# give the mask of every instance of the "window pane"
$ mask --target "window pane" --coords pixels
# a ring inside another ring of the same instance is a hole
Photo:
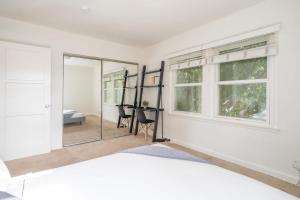
[[[123,79],[124,77],[124,72],[122,71],[123,72],[118,72],[114,73],[114,79]]]
[[[108,89],[112,87],[112,82],[110,81],[105,81],[104,84],[104,89]]]
[[[183,87],[176,87],[175,90],[175,110],[178,111],[193,112],[200,113],[201,111],[201,86],[185,86]]]
[[[119,104],[117,105],[121,104],[122,94],[122,89],[115,89],[114,92],[115,97],[114,95],[115,99],[114,97],[115,100],[115,104]]]
[[[105,81],[104,84],[104,102],[107,103],[113,103],[113,90],[112,81]]]
[[[190,83],[198,83],[202,82],[202,66],[198,66],[200,67],[196,67],[190,68],[177,70],[176,73],[176,82],[177,84]]]
[[[116,79],[118,80],[114,80],[114,87],[117,88],[122,88],[123,86],[123,79]]]
[[[108,99],[107,90],[104,90],[104,102],[107,103],[108,101]]]
[[[113,92],[111,88],[110,90],[106,90],[107,94],[107,103],[113,103]]]
[[[266,83],[258,83],[256,84],[230,85],[223,85],[219,86],[219,93],[220,97],[219,108],[219,114],[223,116],[235,117],[242,118],[246,118],[258,120],[266,121]]]
[[[264,57],[263,58],[259,58],[244,60],[231,62],[223,63],[220,64],[220,81],[239,80],[248,80],[259,79],[263,79],[267,78],[267,59],[268,58]]]

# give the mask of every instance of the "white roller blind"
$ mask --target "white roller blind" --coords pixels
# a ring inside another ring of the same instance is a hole
[[[192,53],[191,53],[175,57],[169,59],[168,62],[169,68],[170,70],[174,70],[186,68],[189,68],[206,64],[205,53],[204,51],[197,51]]]
[[[215,64],[234,61],[255,58],[276,55],[277,53],[277,49],[275,39],[275,35],[273,34],[269,34],[262,36],[253,38],[233,43],[219,47],[213,49],[215,53],[215,55],[211,56],[209,59],[209,63],[214,64]]]
[[[228,44],[216,47],[198,51],[170,58],[168,60],[169,69],[174,70],[192,67],[208,64],[215,64],[234,61],[268,56],[272,56],[277,54],[277,48],[276,33],[271,33],[273,34],[268,34],[238,41]]]

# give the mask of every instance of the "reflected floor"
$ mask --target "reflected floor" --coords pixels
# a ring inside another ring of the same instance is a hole
[[[101,133],[101,121],[99,117],[90,115],[91,116],[86,116],[86,120],[85,122],[81,124],[77,123],[66,125],[64,126],[63,143],[65,146],[75,144],[83,143],[101,139],[100,135]],[[103,120],[103,129],[102,136],[103,134],[103,139],[108,139],[129,135],[129,131],[128,128],[117,128],[117,124],[114,122]]]

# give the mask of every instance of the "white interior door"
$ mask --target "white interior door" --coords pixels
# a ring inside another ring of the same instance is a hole
[[[0,69],[3,75],[0,77],[1,81],[0,93],[1,91],[0,101],[3,111],[0,117],[0,123],[2,135],[0,135],[3,147],[0,151],[2,151],[2,159],[9,160],[32,155],[44,153],[50,151],[50,110],[51,106],[50,97],[51,54],[51,50],[47,48],[4,42],[0,42]]]

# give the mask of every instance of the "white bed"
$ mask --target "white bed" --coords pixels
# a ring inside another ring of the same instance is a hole
[[[92,200],[96,199],[109,200],[152,200],[156,199],[161,200],[234,200],[296,200],[297,198],[279,190],[247,177],[210,164],[197,162],[126,153],[118,153],[111,155],[91,160],[38,173],[26,179],[25,184],[23,198],[25,200]],[[20,196],[22,183],[15,180],[22,179],[17,177],[7,190]]]

